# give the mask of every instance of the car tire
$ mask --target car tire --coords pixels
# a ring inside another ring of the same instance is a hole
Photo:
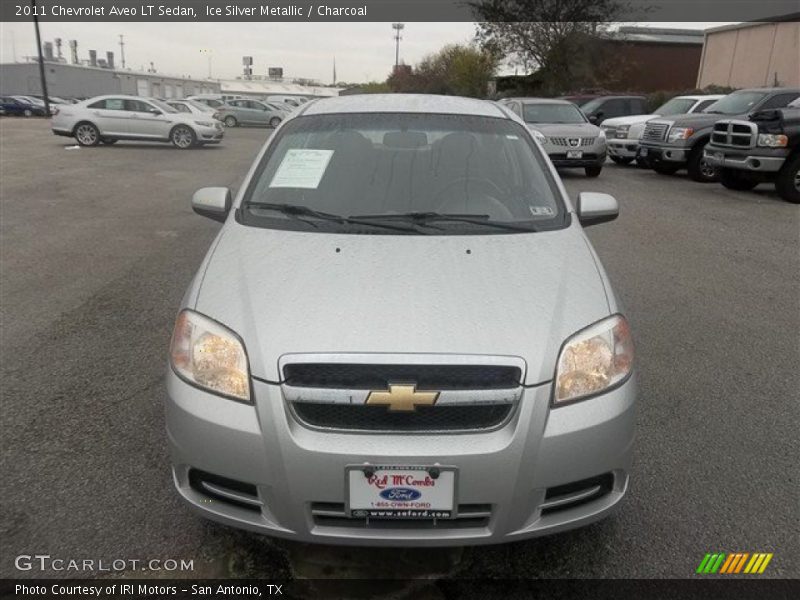
[[[230,115],[224,118],[223,122],[226,127],[231,128],[238,126],[238,122],[236,118]]]
[[[89,147],[98,145],[101,139],[99,130],[93,123],[83,121],[77,124],[73,132],[76,140],[79,145]]]
[[[277,117],[274,117],[269,120],[269,126],[274,129],[278,127],[281,123],[281,119]]]
[[[800,203],[800,154],[796,154],[795,156],[787,160],[779,172],[775,184],[776,190],[782,199],[794,203]]]
[[[643,169],[651,169],[650,164],[647,159],[642,157],[639,157],[635,159],[637,167]]]
[[[195,132],[188,125],[177,125],[170,131],[170,141],[176,148],[184,150],[189,149],[196,145],[197,139]]]
[[[695,146],[690,152],[687,164],[687,171],[691,179],[697,182],[704,183],[711,183],[718,182],[720,177],[718,169],[710,164],[704,157],[703,153],[706,143],[702,143]]]
[[[757,186],[759,181],[746,172],[737,169],[723,168],[719,170],[720,183],[727,189],[738,191],[747,191],[751,190]]]
[[[628,157],[610,156],[610,159],[615,163],[621,165],[626,165],[630,164],[633,160],[633,158]]]
[[[649,161],[648,164],[651,169],[657,173],[663,175],[674,175],[680,169],[680,165],[678,165],[662,162],[664,161]]]
[[[585,167],[585,174],[587,177],[594,178],[599,176],[602,170],[602,166],[593,166],[589,167]]]

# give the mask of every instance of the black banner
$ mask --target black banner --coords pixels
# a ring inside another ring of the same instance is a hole
[[[1,0],[0,5],[0,21],[27,21],[36,14],[42,22],[92,22],[96,21],[123,22],[291,22],[314,21],[391,22],[469,22],[478,20],[468,0],[156,0],[37,0],[34,8],[32,0]],[[624,7],[617,20],[622,22],[741,21],[757,21],[783,19],[800,20],[797,0],[619,0]],[[533,3],[555,0],[528,0]]]

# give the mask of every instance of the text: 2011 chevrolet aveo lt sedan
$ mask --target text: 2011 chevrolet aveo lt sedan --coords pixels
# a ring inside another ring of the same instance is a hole
[[[236,527],[302,541],[367,545],[458,545],[511,541],[585,525],[608,514],[626,493],[634,428],[633,348],[628,324],[582,227],[617,217],[617,201],[604,194],[582,193],[573,207],[550,162],[517,115],[489,101],[431,96],[376,95],[328,99],[307,103],[275,131],[256,160],[234,200],[227,188],[204,188],[193,196],[194,211],[225,222],[184,298],[171,343],[166,416],[175,484],[180,495],[205,516]]]

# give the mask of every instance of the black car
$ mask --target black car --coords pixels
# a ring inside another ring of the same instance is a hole
[[[673,174],[685,167],[690,177],[697,182],[714,182],[719,180],[719,170],[705,158],[704,150],[711,137],[715,123],[723,118],[746,119],[748,115],[759,111],[783,108],[800,96],[800,88],[756,88],[736,91],[722,98],[707,108],[703,112],[648,120],[641,138],[639,155],[652,169],[661,174]]]
[[[756,112],[747,120],[726,119],[718,121],[714,126],[710,141],[705,150],[705,156],[709,163],[719,170],[721,184],[730,190],[748,190],[763,182],[774,182],[778,194],[785,200],[800,204],[800,106],[796,107]]]
[[[648,114],[645,96],[601,96],[592,99],[579,106],[591,123],[598,125],[602,123],[605,119],[644,114]]]
[[[45,112],[44,108],[24,101],[20,99],[8,96],[2,96],[0,99],[0,114],[5,115],[22,116],[26,117],[35,116],[45,116]]]

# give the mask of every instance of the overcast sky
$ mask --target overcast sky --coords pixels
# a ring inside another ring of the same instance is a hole
[[[106,51],[114,51],[118,69],[120,65],[119,33],[124,35],[126,67],[135,70],[146,68],[152,60],[160,73],[201,77],[208,76],[208,58],[200,50],[210,50],[213,78],[233,78],[242,73],[242,56],[254,56],[254,74],[266,75],[267,67],[283,67],[285,77],[318,79],[323,83],[331,83],[334,55],[338,80],[350,82],[383,81],[394,63],[393,31],[389,23],[117,23],[41,23],[42,42],[62,38],[64,55],[68,57],[67,40],[77,39],[79,59],[87,59],[89,50],[94,48],[103,59]],[[475,27],[473,23],[407,23],[400,46],[401,61],[413,65],[424,56],[449,43],[467,43],[474,37]],[[23,61],[25,56],[35,55],[36,47],[33,23],[0,23],[0,62]],[[639,23],[646,26],[691,28],[700,29],[722,23]]]

